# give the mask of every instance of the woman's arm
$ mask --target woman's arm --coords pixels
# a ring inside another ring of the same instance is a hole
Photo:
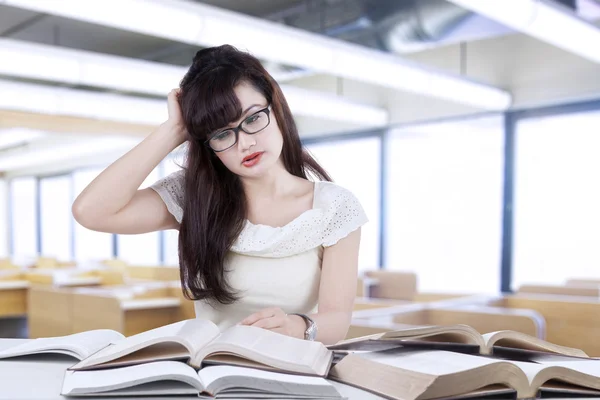
[[[320,283],[318,313],[309,315],[315,322],[318,329],[316,340],[322,342],[327,345],[336,343],[344,339],[349,329],[357,287],[358,263],[358,256],[361,233],[359,228],[331,246],[325,248],[323,255],[321,278]],[[302,320],[302,336],[305,329],[304,321]]]
[[[177,91],[172,91],[168,97],[169,119],[148,136],[139,144],[108,167],[85,188],[75,201],[72,207],[73,214],[77,222],[89,229],[105,232],[127,234],[144,233],[163,229],[176,228],[178,224],[174,217],[169,213],[166,206],[158,194],[150,188],[138,190],[143,182],[151,172],[171,151],[184,142],[186,136],[177,99]]]

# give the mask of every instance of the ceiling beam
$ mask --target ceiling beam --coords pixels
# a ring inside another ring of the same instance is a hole
[[[448,0],[455,4],[503,24],[537,39],[597,63],[600,63],[600,29],[591,23],[581,18],[571,9],[563,5],[547,0],[511,0],[493,1],[471,0]]]
[[[19,127],[59,134],[98,135],[116,134],[120,135],[138,137],[143,137],[149,134],[155,127],[154,125],[144,124],[138,124],[101,120],[90,118],[61,115],[61,116],[31,112],[8,110],[0,110],[0,128],[4,129]]]
[[[109,7],[106,2],[95,0],[0,0],[2,4],[50,14],[189,44],[208,47],[227,43],[248,51],[259,58],[389,88],[431,96],[483,109],[504,110],[510,106],[513,97],[507,91],[421,65],[391,54],[249,16],[194,2],[179,0],[119,0],[117,7]]]
[[[161,97],[164,99],[170,90],[178,85],[188,68],[173,65],[128,58],[7,39],[0,39],[0,74],[20,78],[87,86]],[[355,123],[358,127],[382,127],[388,123],[388,113],[384,108],[359,103],[334,94],[305,89],[290,85],[280,85],[293,113],[297,115]],[[288,77],[292,74],[303,74],[299,72],[279,72],[274,76]],[[140,103],[145,102],[146,106],[154,105],[159,100],[140,99]],[[138,112],[155,112],[156,108],[150,109],[138,109]]]

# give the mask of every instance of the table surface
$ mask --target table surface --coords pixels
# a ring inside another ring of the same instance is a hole
[[[60,395],[65,370],[75,362],[73,358],[61,355],[46,354],[37,356],[29,356],[25,358],[20,358],[0,360],[0,400],[64,400],[69,398]],[[344,397],[350,400],[383,400],[384,398],[373,394],[338,382],[330,381]],[[122,397],[113,396],[109,397],[86,397],[86,399],[112,399],[146,400],[169,399],[173,400],[198,399],[198,396]],[[30,339],[0,339],[0,350],[25,342]],[[579,400],[584,400],[584,398],[578,397]]]

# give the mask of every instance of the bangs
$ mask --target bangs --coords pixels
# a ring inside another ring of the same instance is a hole
[[[205,75],[201,81],[196,82],[185,95],[193,105],[189,111],[192,115],[188,115],[192,131],[194,131],[189,133],[199,138],[205,139],[211,134],[225,127],[242,116],[242,108],[239,100],[234,91],[235,87],[243,81],[243,77],[233,68],[222,67],[214,69]]]

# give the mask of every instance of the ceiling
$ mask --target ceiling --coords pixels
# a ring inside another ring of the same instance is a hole
[[[194,1],[234,11],[392,53],[398,54],[416,52],[430,48],[465,41],[472,41],[510,33],[509,29],[442,0],[210,0]],[[0,37],[102,53],[181,66],[187,66],[198,48],[187,44],[36,12],[0,5]],[[25,148],[31,143],[33,147],[42,145],[48,136],[38,132],[21,136],[23,140],[11,141],[6,139],[15,132],[0,129],[0,157],[16,147]],[[600,3],[595,0],[572,0],[582,18],[597,20],[600,16]],[[62,140],[66,143],[72,142],[72,135],[64,135],[61,139],[52,138],[52,143]],[[70,85],[43,82],[49,86],[66,86]],[[94,91],[108,91],[100,88],[85,88]],[[13,80],[17,79],[0,75],[4,79]],[[559,0],[568,5],[569,0]]]
[[[509,28],[499,28],[498,24],[478,16],[444,0],[246,0],[191,0],[198,3],[202,3],[242,13],[313,32],[392,52],[407,52],[459,41],[471,40],[509,33]],[[53,45],[180,65],[188,64],[197,47],[168,40],[12,7],[0,4],[0,37]],[[600,0],[552,0],[566,4],[572,3],[581,17],[588,19],[598,19],[600,15]],[[385,35],[399,35],[403,34],[404,47],[398,43],[391,45]]]

